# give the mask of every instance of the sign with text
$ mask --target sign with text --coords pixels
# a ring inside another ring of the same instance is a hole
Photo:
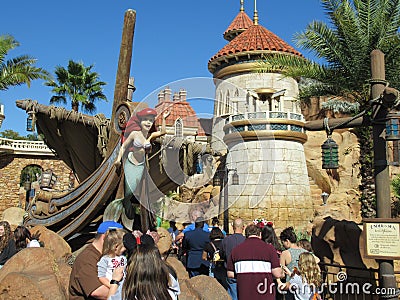
[[[381,259],[400,259],[400,219],[388,219],[374,218],[372,219],[363,219],[364,226],[365,242],[366,252],[366,256],[370,258]]]

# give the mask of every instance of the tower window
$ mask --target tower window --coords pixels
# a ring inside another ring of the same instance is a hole
[[[178,137],[183,137],[183,123],[181,118],[178,118],[175,122],[175,136]]]

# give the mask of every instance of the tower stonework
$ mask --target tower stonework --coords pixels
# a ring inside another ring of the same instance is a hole
[[[313,217],[313,212],[309,181],[303,145],[307,139],[304,129],[304,120],[297,100],[299,94],[297,81],[292,78],[284,77],[276,72],[261,73],[256,71],[259,66],[257,61],[270,54],[302,55],[271,32],[256,23],[240,33],[208,61],[209,70],[213,74],[216,87],[212,138],[211,145],[214,150],[227,154],[226,163],[228,182],[223,188],[222,195],[228,195],[229,221],[239,217],[248,221],[261,218],[274,222],[276,228],[281,229],[291,225],[298,230],[305,229]],[[232,172],[237,172],[239,179],[239,185],[232,185]]]

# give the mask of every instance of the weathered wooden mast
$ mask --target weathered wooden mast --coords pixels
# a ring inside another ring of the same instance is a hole
[[[115,86],[110,129],[110,136],[107,150],[110,154],[120,140],[121,131],[124,127],[130,116],[129,107],[128,103],[132,101],[128,98],[128,94],[130,75],[130,70],[132,58],[133,42],[136,17],[136,11],[132,10],[127,10],[124,19],[124,24],[119,56],[118,67]],[[144,232],[149,230],[152,217],[144,205],[140,202],[141,214],[141,227]],[[123,197],[123,179],[120,183],[120,187],[117,192],[117,197]],[[148,191],[146,188],[142,190],[141,200],[148,197]]]
[[[131,64],[132,58],[133,42],[136,18],[136,11],[130,9],[125,12],[123,30],[117,72],[114,93],[114,98],[112,110],[110,133],[110,138],[108,144],[108,153],[109,155],[119,140],[120,134],[120,130],[118,127],[118,122],[114,121],[119,117],[117,111],[120,105],[130,102],[127,98]]]

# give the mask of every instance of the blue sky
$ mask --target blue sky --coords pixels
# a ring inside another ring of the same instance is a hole
[[[133,9],[137,12],[131,73],[135,78],[136,90],[133,101],[147,101],[153,107],[156,100],[156,93],[168,85],[174,90],[186,88],[190,99],[190,85],[195,85],[200,81],[192,78],[199,78],[208,83],[202,87],[205,97],[213,97],[212,77],[207,68],[208,60],[228,42],[223,39],[222,34],[239,11],[240,0],[176,0],[172,1],[158,0],[103,0],[33,1],[23,0],[2,2],[2,16],[0,20],[0,34],[10,34],[22,45],[8,53],[7,59],[23,54],[29,54],[37,59],[37,65],[54,74],[55,65],[67,66],[69,60],[81,61],[86,65],[94,65],[94,71],[99,73],[101,80],[107,82],[104,91],[109,101],[108,103],[97,102],[97,113],[102,113],[110,118],[122,31],[124,12],[128,9]],[[279,1],[257,0],[257,7],[260,24],[276,34],[294,47],[293,35],[303,30],[312,20],[324,20],[323,10],[319,0],[283,0]],[[26,113],[15,106],[15,99],[32,99],[48,106],[51,95],[50,88],[45,86],[41,80],[37,80],[28,88],[24,86],[14,87],[6,91],[0,91],[0,102],[5,105],[5,119],[0,131],[11,129],[17,131],[22,135],[26,135],[25,127]],[[212,113],[213,105],[212,101],[193,100],[191,104],[200,116],[206,116]],[[245,0],[245,10],[252,19],[254,7],[254,0]],[[307,58],[312,55],[299,49]]]

